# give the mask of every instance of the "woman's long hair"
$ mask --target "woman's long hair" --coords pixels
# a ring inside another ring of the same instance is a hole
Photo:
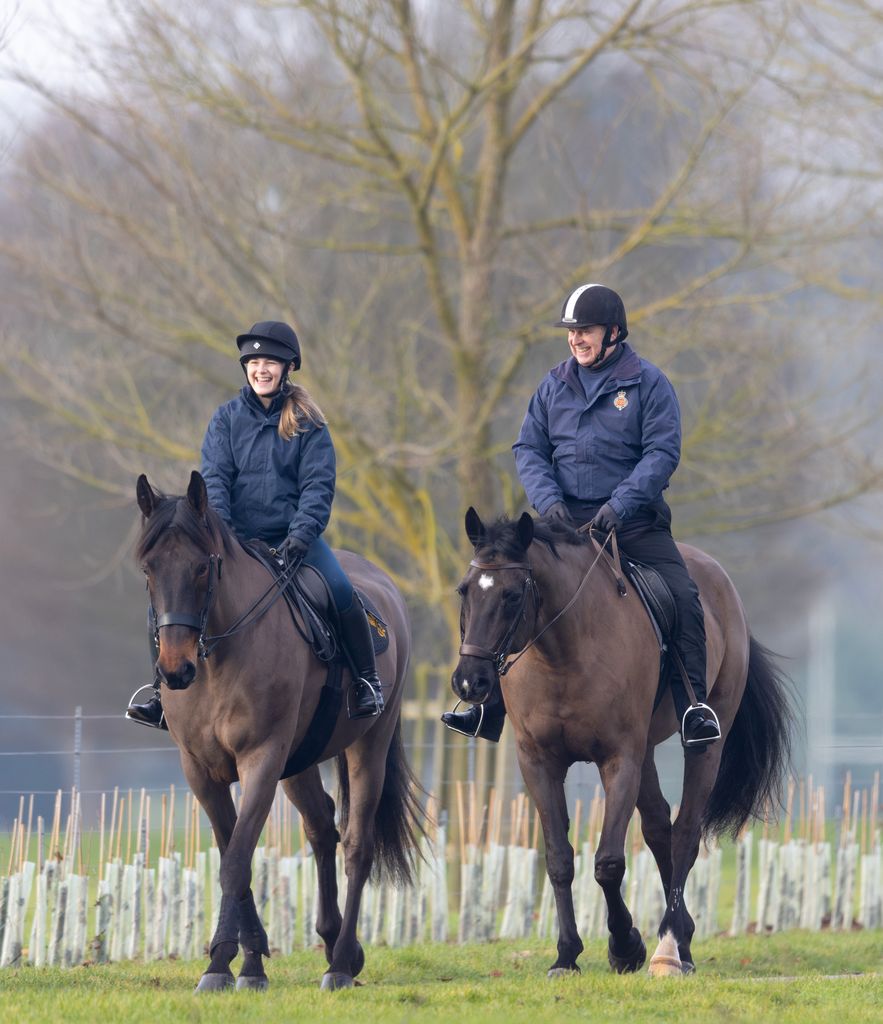
[[[297,434],[305,432],[312,426],[321,426],[325,424],[326,420],[320,408],[303,386],[293,383],[290,379],[286,379],[282,386],[282,391],[285,398],[278,428],[279,434],[286,440],[290,440]]]

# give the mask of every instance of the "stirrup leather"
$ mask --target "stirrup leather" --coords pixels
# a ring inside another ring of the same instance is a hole
[[[483,704],[470,704],[469,707],[473,709],[478,707],[479,713],[478,723],[474,732],[469,732],[449,722],[442,720],[444,725],[451,730],[472,738],[477,738],[484,723],[485,711],[485,705]],[[459,709],[465,702],[461,700],[458,700],[451,714],[457,714]]]
[[[681,723],[681,739],[683,747],[705,746],[721,738],[721,731],[718,717],[712,708],[702,702],[698,702],[688,707],[683,716]],[[686,740],[684,731],[687,715],[696,710],[701,710],[706,717],[712,719],[717,730],[717,737],[699,738],[691,740]]]
[[[136,702],[136,698],[143,690],[151,690],[156,697],[159,698],[159,692],[157,687],[153,684],[146,684],[137,688],[130,699],[125,713],[123,718],[145,727],[163,729],[165,725],[165,710],[163,709],[159,722],[155,725],[134,717],[130,714],[128,709]]]

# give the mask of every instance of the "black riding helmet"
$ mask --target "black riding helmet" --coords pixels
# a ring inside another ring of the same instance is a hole
[[[249,359],[262,357],[276,359],[290,364],[292,370],[297,371],[301,365],[301,356],[299,343],[295,332],[287,323],[272,321],[256,322],[248,332],[238,336],[236,340],[240,353],[240,362],[243,368]]]
[[[600,284],[591,283],[579,287],[570,293],[563,305],[560,319],[554,326],[571,329],[576,329],[590,326],[603,325],[609,328],[614,324],[618,325],[619,331],[616,342],[624,341],[628,334],[624,303],[618,293]]]

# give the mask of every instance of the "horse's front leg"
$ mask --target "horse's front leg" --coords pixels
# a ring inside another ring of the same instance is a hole
[[[209,776],[201,764],[182,751],[181,763],[189,785],[197,800],[208,816],[222,859],[228,846],[236,824],[237,817],[229,786],[216,781]],[[236,951],[225,961],[223,957],[212,957],[212,962],[200,981],[196,991],[220,990],[234,986],[234,979],[228,965]]]
[[[572,890],[574,875],[574,851],[568,839],[569,820],[564,787],[567,767],[557,763],[537,760],[535,751],[524,751],[519,747],[519,763],[524,780],[538,810],[543,830],[546,853],[546,868],[555,896],[559,926],[558,957],[547,973],[550,978],[578,971],[577,959],[584,948],[577,929]]]
[[[608,908],[608,958],[611,968],[619,973],[637,971],[646,960],[646,948],[622,896],[621,885],[625,872],[625,836],[635,805],[640,783],[640,758],[621,753],[599,764],[599,769],[605,792],[605,812],[599,844],[595,857],[595,878],[603,890]]]
[[[252,859],[259,836],[271,808],[283,761],[277,752],[257,751],[238,766],[243,794],[238,817],[226,848],[221,855],[220,880],[222,896],[216,929],[210,945],[210,963],[196,990],[203,991],[229,987],[231,975],[230,965],[242,944],[244,961],[236,988],[264,989],[268,984],[261,958],[270,955],[267,936],[258,916],[250,888]]]

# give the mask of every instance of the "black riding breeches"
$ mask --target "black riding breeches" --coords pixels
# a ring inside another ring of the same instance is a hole
[[[704,615],[698,589],[690,575],[670,531],[670,511],[664,502],[660,502],[651,522],[646,521],[651,517],[642,515],[634,524],[627,522],[616,533],[621,556],[650,566],[659,572],[672,592],[677,612],[677,635],[672,639],[683,662],[697,701],[705,702],[707,694],[706,671],[706,641]],[[688,705],[679,705],[689,698],[684,694],[677,703],[680,718]],[[682,688],[675,683],[672,690],[678,697]],[[676,681],[680,678],[675,671],[672,679]]]

